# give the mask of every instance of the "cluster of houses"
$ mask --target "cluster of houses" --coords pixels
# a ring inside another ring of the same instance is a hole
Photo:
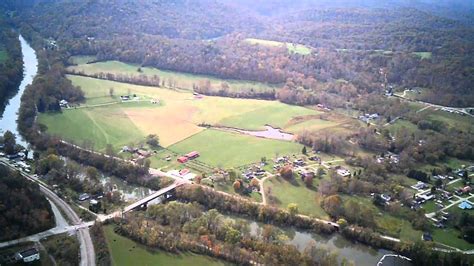
[[[379,118],[379,114],[376,113],[370,114],[367,113],[363,115],[360,115],[358,119],[366,123],[370,123],[370,122],[375,120]]]
[[[248,180],[250,180],[257,177],[261,177],[261,176],[265,175],[265,170],[262,169],[261,166],[255,165],[246,169],[246,170],[243,174],[244,177]]]
[[[152,154],[153,153],[142,148],[136,148],[127,146],[123,146],[121,151],[123,152],[127,152],[135,155],[139,158],[147,158],[151,156]]]
[[[376,157],[376,162],[380,164],[385,163],[383,162],[388,162],[392,164],[398,164],[400,161],[400,156],[391,152],[386,152]]]
[[[180,163],[185,163],[189,161],[199,157],[200,156],[199,152],[195,151],[193,151],[186,154],[177,158],[177,161]]]

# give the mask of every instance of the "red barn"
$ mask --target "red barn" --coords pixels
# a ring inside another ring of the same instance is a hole
[[[200,152],[194,151],[193,151],[189,153],[184,156],[191,160],[192,159],[194,159],[200,156],[199,153]]]
[[[184,156],[182,156],[178,158],[177,161],[181,163],[186,163],[188,160],[188,158]]]

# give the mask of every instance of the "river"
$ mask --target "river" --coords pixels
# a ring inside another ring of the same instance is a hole
[[[23,79],[19,87],[18,92],[14,97],[10,99],[6,105],[5,110],[2,117],[0,117],[0,134],[2,134],[8,130],[15,134],[17,138],[17,143],[25,147],[29,144],[19,135],[16,122],[18,118],[18,113],[20,106],[21,101],[21,97],[27,86],[31,84],[33,80],[37,73],[38,67],[38,61],[34,49],[28,44],[24,38],[20,35],[21,48],[23,56],[24,74]]]

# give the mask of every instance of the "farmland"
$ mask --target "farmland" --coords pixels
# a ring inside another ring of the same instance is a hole
[[[145,75],[151,77],[155,75],[159,76],[161,80],[165,82],[166,86],[171,80],[175,87],[189,90],[193,89],[193,85],[198,85],[206,81],[210,82],[211,87],[216,88],[220,88],[221,84],[225,82],[229,85],[230,90],[235,92],[253,90],[257,92],[277,90],[280,86],[250,81],[223,79],[210,76],[171,71],[148,67],[141,67],[135,64],[129,64],[117,61],[109,61],[86,64],[95,58],[88,56],[83,56],[81,57],[74,57],[72,60],[73,63],[78,64],[67,69],[78,72],[82,72],[89,75],[93,74],[104,73],[119,74],[133,76]],[[138,70],[140,67],[140,73]]]
[[[311,49],[308,47],[304,45],[291,43],[287,43],[275,41],[260,39],[252,38],[249,38],[245,39],[245,42],[255,45],[259,45],[271,47],[279,47],[286,46],[288,50],[289,53],[301,54],[302,55],[307,55],[311,53]]]
[[[205,131],[195,135],[168,148],[174,151],[183,154],[187,153],[192,150],[199,150],[201,154],[199,160],[211,165],[219,166],[225,168],[234,166],[238,166],[260,161],[261,157],[275,157],[275,155],[287,155],[300,152],[302,147],[301,145],[294,143],[258,138],[214,130],[205,130]]]
[[[272,157],[278,154],[290,154],[301,151],[302,146],[296,143],[270,140],[204,128],[198,125],[203,123],[248,129],[260,129],[267,124],[283,128],[297,117],[310,116],[318,124],[316,117],[320,112],[304,107],[292,106],[274,101],[212,97],[195,98],[190,92],[162,88],[141,86],[72,75],[67,76],[74,85],[80,86],[85,93],[86,101],[83,105],[64,110],[60,113],[48,113],[39,115],[39,122],[47,127],[47,132],[78,144],[92,144],[97,150],[104,150],[107,144],[111,144],[117,149],[123,146],[143,143],[145,137],[150,134],[157,134],[160,139],[160,145],[178,153],[186,153],[192,150],[199,150],[202,156],[200,160],[212,166],[232,167],[259,161],[261,157]],[[122,102],[119,95],[135,95],[139,99]],[[149,99],[158,99],[160,103],[152,104]],[[160,161],[152,158],[152,166]],[[113,87],[113,96],[109,91]]]

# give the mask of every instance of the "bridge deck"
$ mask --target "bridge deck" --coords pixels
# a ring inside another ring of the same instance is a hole
[[[162,195],[176,188],[178,185],[177,183],[173,183],[173,184],[167,187],[163,188],[148,196],[132,204],[125,207],[124,209],[124,213],[128,212],[148,202],[153,200]]]

